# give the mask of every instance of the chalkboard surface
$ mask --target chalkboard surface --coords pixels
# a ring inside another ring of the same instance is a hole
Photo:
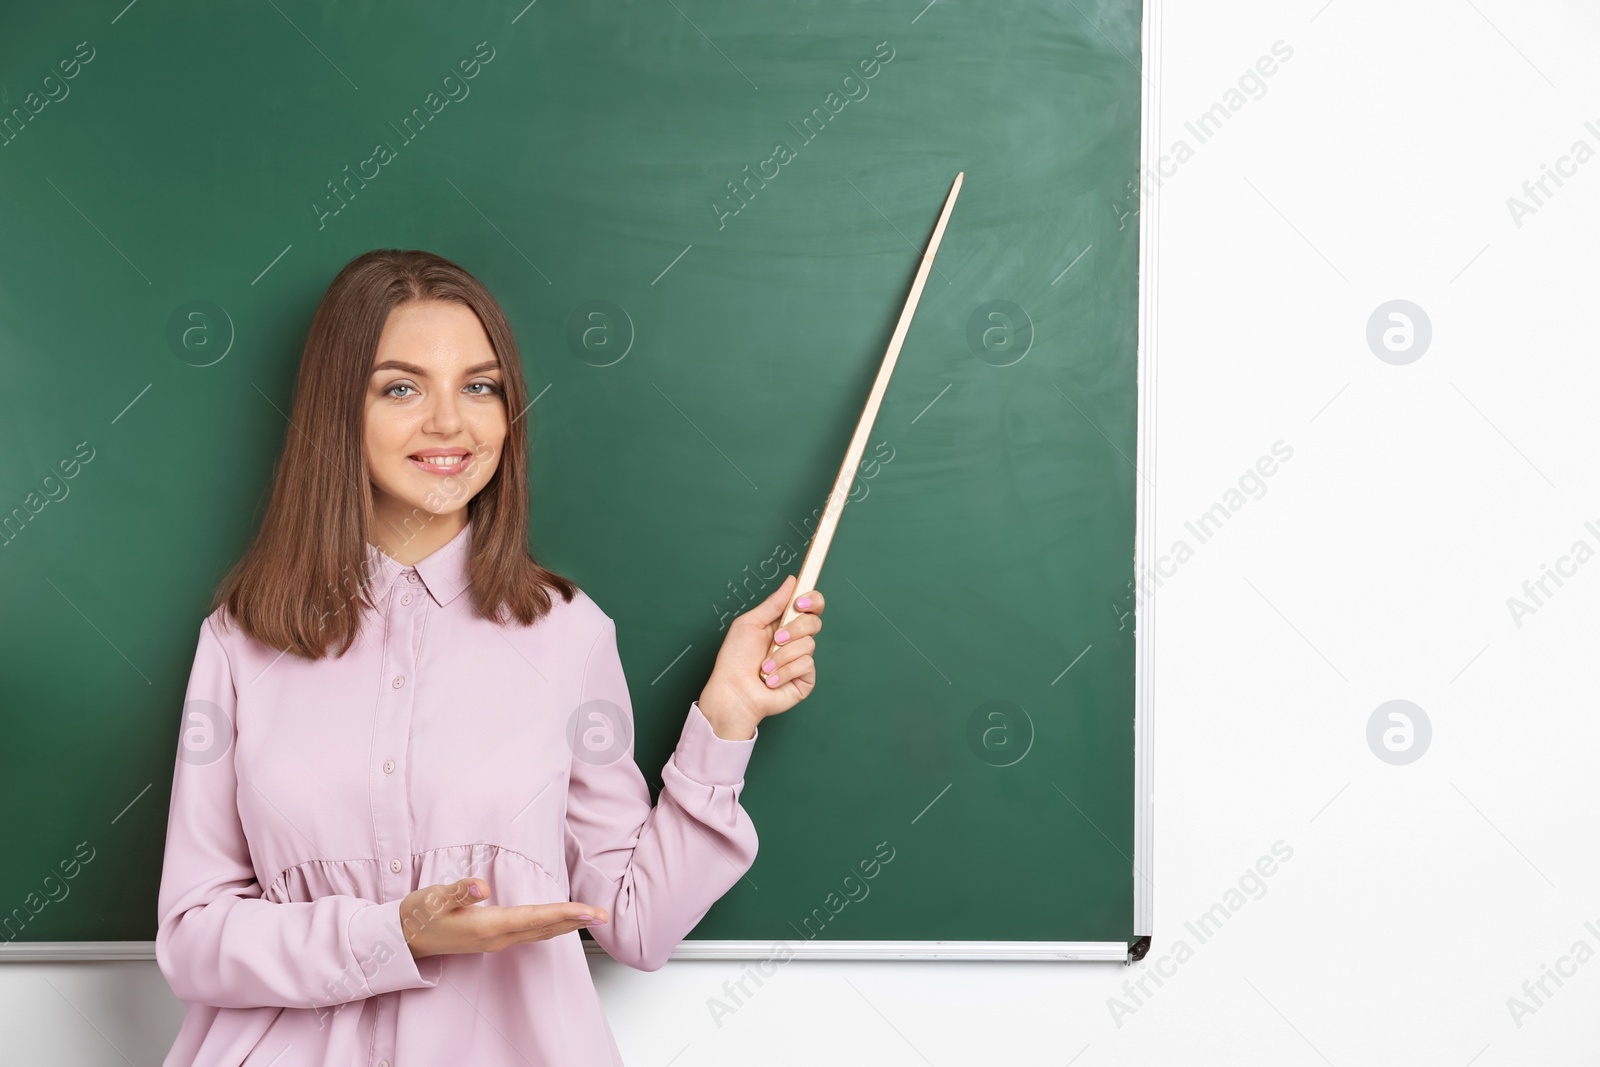
[[[754,868],[701,922],[694,939],[1129,941],[1133,930],[1134,641],[1140,69],[1138,2],[740,3],[722,0],[474,5],[276,3],[235,7],[187,1],[104,8],[36,4],[8,12],[0,39],[0,337],[7,387],[0,395],[1,700],[4,704],[0,902],[6,941],[151,941],[181,697],[210,590],[251,538],[285,434],[292,382],[312,309],[339,266],[370,247],[426,248],[457,260],[491,286],[516,327],[530,384],[534,551],[616,617],[637,719],[637,757],[653,787],[731,617],[796,571],[952,177],[966,171],[962,190],[819,584],[829,598],[815,694],[762,729],[743,797],[762,839]]]

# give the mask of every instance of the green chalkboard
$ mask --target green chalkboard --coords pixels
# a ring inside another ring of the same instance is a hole
[[[370,247],[425,248],[457,260],[491,286],[516,327],[530,386],[534,550],[615,616],[637,717],[637,757],[653,787],[731,617],[797,569],[952,177],[967,176],[819,584],[829,598],[815,694],[763,728],[743,797],[762,838],[756,865],[695,930],[694,940],[1134,941],[1134,600],[1139,252],[1140,6],[1137,0],[947,3],[732,2],[339,5],[299,0],[235,7],[184,1],[120,6],[30,5],[6,13],[0,38],[0,356],[5,364],[0,475],[0,700],[4,703],[0,907],[7,942],[151,941],[179,709],[207,597],[259,522],[310,312],[339,266]]]

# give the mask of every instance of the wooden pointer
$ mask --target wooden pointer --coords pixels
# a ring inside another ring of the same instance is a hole
[[[962,183],[964,172],[958,172],[936,223],[878,373],[840,468],[816,532],[808,547],[789,603],[778,624],[780,630],[801,613],[793,605],[798,596],[815,588],[829,546],[835,532],[880,406]],[[772,656],[780,646],[773,642],[765,658]]]

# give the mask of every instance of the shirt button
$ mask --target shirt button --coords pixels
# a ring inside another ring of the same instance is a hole
[[[402,864],[400,860],[395,859],[391,861],[391,870],[396,873],[399,873],[402,869]]]
[[[403,686],[404,682],[403,676],[397,676],[393,679],[392,686],[397,689]]]
[[[386,1059],[379,1061],[377,1067],[390,1067],[390,1062]]]
[[[384,772],[387,774],[392,774],[394,770],[395,766],[394,762],[391,760],[386,760],[383,765]]]
[[[406,577],[408,582],[415,583],[419,581],[416,571],[408,571]]]
[[[403,605],[408,605],[412,599],[412,595],[408,593],[402,596],[401,601]]]

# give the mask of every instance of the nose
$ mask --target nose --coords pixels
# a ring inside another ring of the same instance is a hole
[[[463,423],[462,414],[457,406],[464,401],[460,396],[445,390],[435,391],[428,408],[427,415],[422,427],[423,433],[445,436],[451,435],[459,431]]]

